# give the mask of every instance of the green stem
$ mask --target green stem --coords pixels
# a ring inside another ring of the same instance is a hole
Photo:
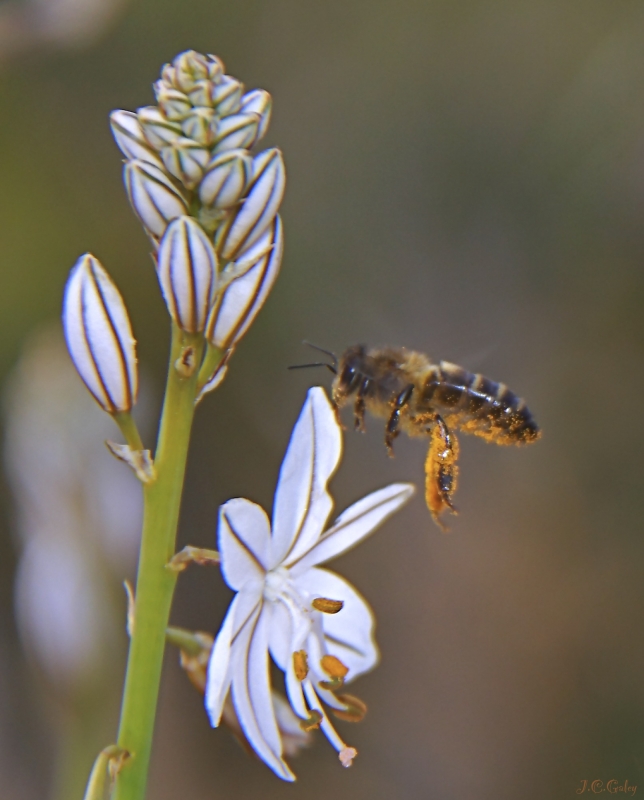
[[[131,449],[137,451],[143,450],[144,446],[136,424],[131,416],[130,412],[120,412],[113,415],[114,419]]]
[[[175,542],[194,407],[197,382],[197,371],[189,376],[182,375],[175,367],[187,347],[193,347],[199,364],[203,347],[203,336],[184,333],[174,325],[168,378],[155,460],[156,480],[144,486],[144,518],[136,590],[135,623],[129,653],[118,740],[118,744],[132,755],[117,775],[114,800],[144,800],[164,650],[166,629],[178,573],[164,568],[175,553]]]

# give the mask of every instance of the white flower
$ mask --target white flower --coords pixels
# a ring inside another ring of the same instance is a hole
[[[283,780],[295,780],[283,757],[284,750],[271,700],[269,656],[285,674],[289,702],[305,728],[321,727],[346,767],[357,752],[342,741],[330,722],[321,701],[346,717],[356,711],[350,699],[336,693],[347,675],[350,680],[374,667],[379,656],[373,637],[374,620],[370,608],[354,588],[341,577],[318,566],[356,545],[409,499],[415,487],[408,484],[393,484],[369,495],[348,508],[327,531],[325,527],[333,504],[326,486],[341,456],[341,431],[324,390],[317,386],[310,390],[290,442],[281,470],[275,497],[272,527],[262,508],[246,499],[234,499],[220,507],[219,540],[222,573],[228,586],[237,591],[212,649],[206,692],[206,705],[213,726],[218,726],[229,689],[244,734],[261,759]]]

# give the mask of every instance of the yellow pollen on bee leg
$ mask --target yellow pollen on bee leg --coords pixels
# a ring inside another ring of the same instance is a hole
[[[321,612],[329,614],[336,614],[345,606],[343,601],[320,597],[313,599],[312,604],[313,608]]]
[[[355,758],[358,754],[358,752],[355,748],[351,747],[345,747],[339,752],[338,757],[343,767],[347,768],[351,766]]]
[[[295,675],[300,682],[304,680],[308,674],[308,663],[307,654],[305,650],[300,650],[293,653],[293,662]]]

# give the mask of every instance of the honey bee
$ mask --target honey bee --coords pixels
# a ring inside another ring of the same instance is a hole
[[[429,438],[429,447],[425,465],[425,499],[433,520],[445,531],[440,515],[446,511],[457,513],[452,499],[457,487],[459,446],[454,430],[477,436],[500,445],[525,444],[536,441],[542,434],[525,403],[504,385],[445,361],[434,363],[424,354],[402,348],[389,347],[369,349],[363,345],[350,346],[338,359],[332,352],[310,345],[329,356],[334,363],[318,362],[296,367],[325,366],[333,373],[332,399],[339,420],[339,410],[352,399],[356,431],[365,431],[364,419],[366,411],[385,420],[385,444],[389,455],[393,455],[393,443],[401,431],[413,437]]]

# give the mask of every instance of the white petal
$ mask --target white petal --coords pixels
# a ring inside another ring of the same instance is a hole
[[[327,491],[327,483],[337,466],[341,455],[342,443],[341,432],[329,401],[322,387],[315,387],[309,390],[303,409],[293,431],[281,469],[274,504],[271,568],[283,562],[287,565],[310,550],[320,535],[334,503]]]
[[[310,552],[306,553],[296,564],[291,558],[288,565],[294,575],[298,575],[310,567],[327,561],[347,551],[373,532],[378,526],[410,499],[416,488],[411,484],[396,483],[374,492],[352,505],[341,515]]]
[[[357,676],[373,668],[378,660],[378,652],[374,638],[375,619],[369,605],[350,583],[336,574],[324,569],[312,568],[296,579],[295,583],[301,591],[308,593],[311,598],[320,597],[343,601],[343,607],[337,614],[321,614],[320,618],[325,641],[325,649],[328,654],[336,656],[349,670],[347,680],[351,680]],[[319,674],[319,665],[313,665]]]
[[[233,701],[242,728],[247,739],[260,758],[282,779],[292,781],[295,777],[281,756],[282,746],[272,703],[268,655],[268,639],[267,616],[260,611],[251,618],[239,635],[239,641],[234,647],[232,691]]]
[[[246,585],[233,599],[215,641],[209,661],[205,697],[205,704],[213,727],[218,727],[223,707],[229,688],[232,676],[230,667],[232,647],[235,639],[261,603],[262,583],[246,584]]]
[[[266,609],[271,615],[270,621],[269,648],[272,657],[277,665],[282,671],[286,671],[293,652],[292,647],[292,631],[291,616],[283,603],[278,602],[266,603]]]
[[[209,658],[205,696],[205,704],[212,726],[217,727],[220,721],[224,703],[231,682],[230,661],[232,636],[235,608],[239,595],[237,594],[230,605],[222,626],[217,636]]]
[[[270,542],[270,525],[266,514],[260,506],[242,498],[227,501],[220,509],[218,541],[221,558],[221,568],[225,581],[231,589],[238,590],[249,580],[263,580],[267,567]]]

